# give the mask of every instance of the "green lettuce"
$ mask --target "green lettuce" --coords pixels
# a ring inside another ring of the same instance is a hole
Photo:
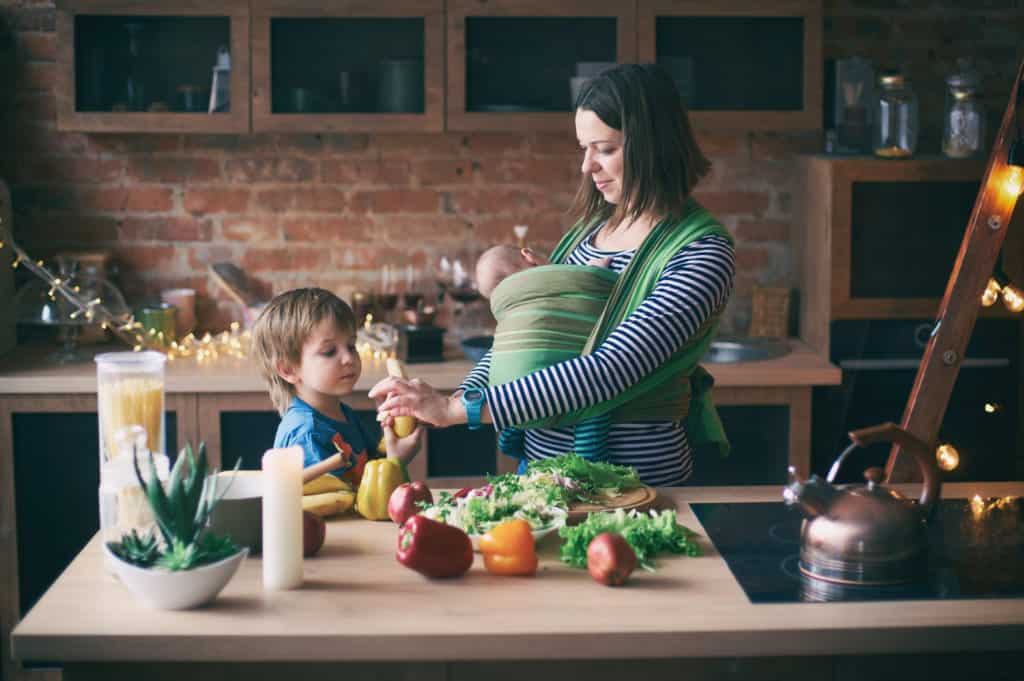
[[[611,512],[592,513],[579,525],[560,528],[559,534],[563,541],[560,557],[563,562],[576,567],[585,568],[587,564],[587,550],[592,540],[601,533],[608,532],[620,534],[633,548],[640,566],[649,571],[654,571],[654,557],[661,552],[693,556],[701,555],[702,551],[695,532],[677,523],[675,510],[665,510],[658,512],[642,513],[618,509]]]

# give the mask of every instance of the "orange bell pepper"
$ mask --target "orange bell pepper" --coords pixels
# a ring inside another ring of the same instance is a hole
[[[538,565],[534,539],[528,521],[521,519],[515,519],[499,524],[480,538],[479,545],[484,557],[485,566],[489,573],[499,575],[531,575],[535,573]]]

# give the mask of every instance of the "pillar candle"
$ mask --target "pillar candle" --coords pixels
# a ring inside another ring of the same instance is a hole
[[[262,559],[264,588],[268,590],[280,590],[298,588],[303,582],[303,555],[302,480],[303,450],[298,446],[266,450],[262,460],[263,483],[262,518]]]

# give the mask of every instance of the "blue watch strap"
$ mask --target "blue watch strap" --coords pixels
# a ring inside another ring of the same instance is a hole
[[[461,402],[465,406],[467,414],[467,425],[470,430],[475,430],[481,427],[481,423],[480,418],[482,407],[486,400],[485,393],[481,390],[475,388],[464,391],[460,397]]]

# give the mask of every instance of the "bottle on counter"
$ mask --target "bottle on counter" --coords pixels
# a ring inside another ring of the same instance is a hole
[[[879,78],[880,89],[876,102],[873,130],[873,152],[878,157],[895,159],[912,157],[916,151],[919,127],[919,111],[917,97],[906,78],[902,74],[888,73]]]

